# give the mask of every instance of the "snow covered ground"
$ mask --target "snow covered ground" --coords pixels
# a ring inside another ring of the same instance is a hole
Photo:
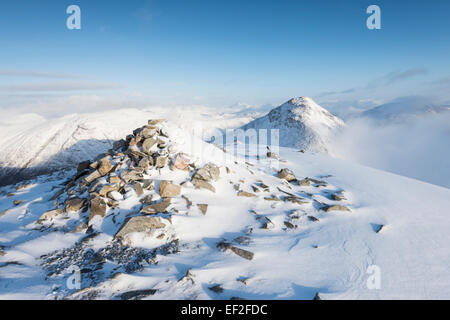
[[[61,215],[49,222],[35,223],[42,213],[54,208],[53,195],[74,172],[56,172],[49,176],[42,176],[23,189],[15,192],[15,186],[0,187],[0,298],[52,299],[57,298],[124,298],[123,293],[137,294],[137,290],[145,290],[140,299],[229,299],[234,297],[253,299],[312,299],[318,291],[322,299],[450,299],[450,254],[448,249],[450,224],[450,189],[437,186],[318,154],[305,154],[290,148],[280,148],[280,168],[291,168],[298,180],[308,177],[323,181],[305,186],[279,179],[273,161],[264,157],[258,162],[253,154],[245,160],[240,147],[237,163],[224,163],[222,150],[194,139],[194,144],[203,146],[207,150],[200,155],[189,144],[185,131],[172,127],[170,137],[176,141],[179,149],[197,159],[199,167],[210,161],[220,166],[220,179],[214,183],[216,193],[187,184],[182,187],[181,195],[190,200],[191,206],[180,196],[174,197],[163,237],[135,233],[131,238],[132,248],[140,249],[131,256],[145,255],[147,251],[167,245],[140,268],[129,272],[113,273],[118,263],[114,259],[80,266],[100,266],[98,270],[81,271],[82,289],[77,291],[66,286],[68,263],[60,264],[62,257],[76,257],[81,245],[84,255],[104,249],[112,252],[113,237],[125,217],[136,210],[140,197],[130,188],[117,209],[109,208],[105,217],[92,222],[93,233],[74,232],[73,227],[88,213],[78,212]],[[160,170],[150,170],[147,175],[156,181],[156,189],[143,194],[157,195],[159,181],[167,179],[180,183],[189,179],[189,172],[178,170],[173,171],[166,167]],[[250,261],[229,250],[218,250],[219,243],[226,243],[255,254]],[[371,290],[366,284],[374,267],[379,270],[380,288]],[[326,207],[338,204],[345,206],[352,211],[325,211]],[[196,204],[208,204],[206,215],[201,213]],[[237,196],[241,190],[256,195],[251,197]],[[346,199],[338,201],[331,196],[342,193]],[[176,247],[171,247],[174,239],[178,240]],[[24,200],[16,205],[13,200]],[[269,188],[261,187],[261,182]]]

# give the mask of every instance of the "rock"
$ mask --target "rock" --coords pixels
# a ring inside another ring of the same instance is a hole
[[[101,188],[99,192],[98,192],[100,196],[104,197],[107,196],[108,193],[113,191],[117,191],[121,188],[120,187],[118,184],[108,184],[110,185],[105,185]]]
[[[90,221],[97,215],[101,216],[102,218],[105,216],[106,212],[107,206],[105,202],[101,197],[95,196],[90,200],[90,214],[89,221]]]
[[[139,162],[138,166],[145,170],[147,170],[150,166],[150,161],[148,157],[143,157],[145,158],[142,158]]]
[[[146,195],[144,198],[140,199],[140,202],[143,204],[149,204],[151,203],[153,199],[153,195],[149,194],[151,195]]]
[[[267,152],[267,154],[266,154],[268,158],[277,159],[279,159],[279,155],[273,152],[269,152],[271,151]]]
[[[159,169],[165,167],[168,161],[167,157],[159,156],[157,158],[156,156],[155,165],[156,169]]]
[[[313,221],[311,222],[315,222],[319,221],[319,219],[313,216],[307,216],[308,220]]]
[[[334,211],[351,211],[348,207],[341,205],[328,205],[322,208],[322,209],[327,212]]]
[[[297,180],[294,174],[290,169],[286,168],[285,168],[281,170],[280,171],[278,174],[278,178],[283,179],[284,179],[289,182]]]
[[[346,200],[346,199],[342,192],[338,193],[335,193],[330,196],[332,200],[339,201]]]
[[[298,204],[300,205],[308,203],[309,202],[304,200],[306,199],[296,196],[286,196],[283,198],[285,202],[286,201]]]
[[[251,242],[251,238],[244,236],[240,236],[232,240],[234,241],[241,245],[250,245],[252,241]]]
[[[200,180],[207,181],[207,182],[212,180],[216,181],[218,180],[220,175],[220,171],[218,167],[211,163],[209,163],[200,169],[193,175],[192,179],[196,179]]]
[[[316,292],[315,297],[314,295],[313,300],[322,300],[319,294],[319,292]]]
[[[77,170],[79,172],[83,171],[89,168],[89,167],[91,163],[88,159],[87,161],[80,162],[78,165]]]
[[[130,170],[125,170],[120,173],[120,177],[124,182],[128,183],[131,181],[138,181],[143,179],[142,174],[137,172],[138,171]]]
[[[72,198],[65,201],[65,212],[76,212],[80,210],[85,204],[85,199],[79,198]]]
[[[185,155],[186,154],[181,153],[177,154],[174,160],[174,167],[181,170],[185,170],[189,167],[190,159]]]
[[[63,213],[63,210],[59,208],[56,209],[48,211],[41,215],[38,221],[50,220],[59,215]]]
[[[141,211],[141,213],[145,214],[149,214],[166,213],[167,211],[167,209],[170,205],[170,200],[165,200],[160,202],[152,204],[143,208]]]
[[[94,170],[94,171],[84,178],[85,182],[89,184],[100,177],[101,177],[101,175],[99,171],[98,170]]]
[[[187,208],[190,209],[193,203],[191,202],[189,198],[183,195],[182,194],[182,198],[186,201]]]
[[[143,128],[140,134],[143,138],[147,139],[152,137],[156,135],[158,132],[157,128],[156,127],[148,126],[144,128]]]
[[[146,139],[145,139],[142,145],[142,149],[145,153],[149,154],[150,153],[150,149],[157,143],[157,140],[153,138],[148,138]]]
[[[155,125],[160,123],[164,121],[164,119],[151,119],[153,120],[148,120],[148,125]]]
[[[295,229],[295,226],[291,223],[287,221],[284,222],[284,223],[287,228],[291,229]]]
[[[303,179],[298,182],[299,186],[310,186],[310,182],[309,178],[305,178]]]
[[[274,195],[273,195],[269,197],[264,197],[264,200],[271,201],[281,201],[281,200],[278,196]]]
[[[26,201],[22,200],[14,200],[13,202],[14,206],[17,206]]]
[[[322,186],[324,187],[328,185],[329,184],[325,181],[317,180],[312,178],[308,178],[310,181],[311,182],[317,186]]]
[[[135,182],[134,185],[134,186],[136,193],[139,197],[143,195],[144,192],[142,187],[140,183],[139,182]]]
[[[222,293],[224,290],[221,285],[216,285],[214,286],[208,288],[208,289],[216,293]]]
[[[155,289],[147,289],[143,290],[136,290],[123,293],[119,295],[119,298],[122,300],[141,300],[141,299],[151,295],[153,295],[158,291]]]
[[[165,225],[160,217],[137,216],[131,218],[127,220],[117,233],[115,234],[114,238],[122,238],[127,235],[134,232],[142,232],[151,231],[156,229],[160,229],[165,227]]]
[[[32,185],[30,184],[25,184],[17,186],[15,190],[18,191],[28,188]]]
[[[229,243],[224,242],[220,242],[216,245],[218,249],[226,251],[226,250],[230,250],[237,255],[243,258],[248,260],[252,260],[254,256],[254,253],[251,252],[234,246]]]
[[[142,185],[144,189],[149,190],[153,190],[155,189],[155,185],[154,180],[149,179],[146,179],[142,180]]]
[[[115,175],[111,175],[109,178],[109,182],[113,184],[120,183],[120,181],[121,181],[119,177]]]
[[[93,169],[97,169],[99,164],[98,161],[94,161],[96,162],[92,162],[89,166],[89,168]]]
[[[202,180],[198,179],[194,179],[191,181],[195,188],[198,189],[205,189],[209,190],[214,193],[216,192],[216,190],[214,186],[212,186],[209,182]]]
[[[203,215],[205,215],[207,213],[208,205],[209,204],[197,204],[198,209],[199,208]]]
[[[100,166],[98,170],[101,176],[105,176],[107,174],[112,170],[113,166],[110,161],[109,156],[100,160]]]
[[[88,227],[86,223],[84,222],[80,222],[74,229],[73,231],[76,232],[80,232],[78,233],[84,232],[86,231]]]
[[[164,198],[169,197],[174,197],[180,194],[181,192],[181,187],[178,185],[165,180],[162,180],[160,184],[160,196]]]
[[[261,224],[260,228],[263,229],[270,229],[274,227],[275,225],[273,223],[268,217],[260,215],[257,215],[256,220],[260,222]]]
[[[256,195],[256,194],[243,191],[239,191],[237,195],[241,197],[255,197]]]

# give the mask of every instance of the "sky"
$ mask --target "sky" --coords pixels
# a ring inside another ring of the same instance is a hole
[[[101,0],[41,0],[2,0],[0,4],[0,109],[13,113],[35,112],[50,116],[73,112],[86,112],[100,109],[124,107],[201,105],[219,108],[241,103],[253,105],[278,105],[296,96],[310,96],[327,108],[367,108],[399,97],[415,95],[426,96],[443,103],[450,101],[450,1],[444,0],[418,1],[313,1],[213,0],[205,1],[165,0],[161,1],[131,0],[127,1]],[[381,30],[369,30],[366,25],[368,5],[377,4],[381,10]],[[69,30],[66,25],[68,5],[78,5],[81,10],[81,30]]]

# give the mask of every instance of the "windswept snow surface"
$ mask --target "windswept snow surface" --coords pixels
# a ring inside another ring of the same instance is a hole
[[[49,224],[39,227],[33,222],[45,211],[53,208],[50,198],[67,178],[68,172],[61,171],[35,180],[31,186],[16,192],[13,185],[1,188],[0,205],[0,221],[0,244],[5,255],[0,255],[0,298],[50,299],[67,297],[76,299],[86,297],[101,299],[117,298],[121,293],[143,289],[156,289],[155,293],[145,299],[229,299],[233,297],[252,299],[312,299],[317,291],[323,299],[450,299],[450,252],[448,248],[450,241],[450,190],[418,181],[321,155],[304,154],[289,148],[281,148],[281,168],[287,167],[293,170],[298,179],[309,177],[327,181],[327,186],[301,186],[277,179],[275,164],[264,159],[258,162],[253,154],[246,160],[239,144],[237,164],[224,163],[222,151],[199,140],[187,141],[187,134],[172,127],[170,134],[181,149],[197,159],[198,165],[212,161],[221,166],[220,179],[215,183],[216,193],[185,186],[181,192],[195,204],[204,203],[209,205],[205,216],[195,209],[187,210],[184,200],[176,198],[173,202],[178,211],[171,211],[171,223],[167,229],[179,239],[179,250],[173,254],[157,256],[157,264],[149,264],[142,270],[105,279],[90,288],[86,279],[80,292],[67,288],[66,283],[69,274],[59,277],[45,274],[42,255],[73,246],[86,235],[69,230],[85,213],[74,213],[54,220]],[[113,221],[131,212],[138,203],[138,197],[131,189],[117,211],[110,208],[103,220],[93,225],[94,230],[100,234],[85,243],[93,248],[101,248],[110,242],[118,227]],[[215,245],[223,239],[255,254],[253,260],[246,260],[229,251],[218,251]],[[188,173],[165,168],[151,173],[151,178],[156,181],[169,178],[177,183],[183,181]],[[236,197],[236,183],[241,190],[252,192],[250,185],[262,181],[270,187],[270,192],[260,192],[253,198]],[[164,244],[162,240],[137,235],[133,239],[134,247],[149,248]],[[381,285],[379,289],[368,289],[369,267],[375,265],[380,269]],[[267,201],[263,197],[287,195],[279,189],[305,199],[307,203],[297,204],[284,201]],[[352,212],[342,211],[325,212],[321,209],[324,204],[342,204],[350,208]],[[285,223],[294,209],[297,215],[295,229],[287,228]],[[267,217],[272,223],[272,227],[261,230],[258,217]],[[336,201],[330,199],[330,194],[344,190],[346,200]],[[224,292],[216,293],[208,288],[220,284]],[[239,245],[234,239],[241,236],[249,238]],[[182,278],[189,269],[194,281]],[[26,200],[15,207],[12,200]],[[319,221],[312,221],[308,216],[315,217]],[[225,166],[229,166],[230,172],[226,173]],[[204,147],[201,154],[197,146]],[[111,268],[107,262],[103,269]],[[380,224],[385,226],[377,233]]]

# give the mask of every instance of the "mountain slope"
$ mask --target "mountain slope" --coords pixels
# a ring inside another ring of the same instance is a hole
[[[335,131],[340,129],[344,126],[344,122],[340,119],[334,116],[326,110],[314,102],[311,98],[304,97],[293,98],[280,106],[270,111],[267,115],[257,119],[242,127],[243,130],[252,129],[279,129],[279,142],[280,146],[289,147],[293,147],[315,152],[322,152],[326,153],[330,151],[328,146],[331,137]]]
[[[156,124],[159,138],[165,141],[147,150],[144,136],[155,135],[150,128],[137,130],[120,147],[116,147],[107,159],[113,166],[108,173],[87,184],[86,179],[100,167],[94,165],[82,171],[56,172],[52,176],[41,177],[27,185],[0,188],[0,298],[91,299],[312,299],[318,291],[321,299],[433,299],[450,297],[450,277],[448,248],[450,223],[450,190],[317,154],[303,154],[292,148],[280,148],[281,168],[290,168],[297,179],[281,179],[276,164],[270,159],[245,158],[247,148],[240,148],[237,158],[229,162],[222,150],[206,143],[169,123]],[[133,217],[155,218],[164,225],[152,230],[134,229],[123,239],[117,236]],[[66,285],[74,265],[82,270],[80,290]],[[380,289],[370,289],[366,284],[374,265],[380,270],[381,285]],[[170,160],[158,169],[154,164],[146,168],[141,160],[149,155],[156,160],[162,155]],[[84,207],[67,211],[67,200],[77,198],[86,199]],[[122,188],[116,193],[102,193],[103,187],[110,186],[118,181]],[[178,193],[166,194],[168,181],[181,187]],[[152,213],[147,207],[164,203],[169,198],[169,204]],[[207,189],[195,187],[197,178],[210,184]],[[99,198],[107,203],[102,217]],[[57,206],[63,209],[39,219]],[[173,162],[180,153],[184,154],[181,162]]]
[[[363,112],[360,116],[361,117],[370,119],[378,123],[402,123],[406,121],[419,119],[424,117],[441,113],[450,114],[450,106],[440,106],[433,103],[429,99],[422,97],[406,97],[373,108]]]
[[[195,129],[206,137],[211,132],[217,128],[230,128],[237,127],[253,119],[250,115],[229,110],[219,114],[214,110],[203,107],[191,108],[154,108],[147,110],[129,109],[115,110],[104,112],[68,115],[60,118],[46,120],[36,115],[23,115],[21,121],[5,122],[0,129],[0,150],[0,185],[4,185],[17,182],[41,174],[51,172],[58,169],[72,167],[82,161],[93,158],[99,153],[103,153],[110,149],[114,141],[120,139],[135,128],[143,125],[148,118],[167,118],[189,131]]]

